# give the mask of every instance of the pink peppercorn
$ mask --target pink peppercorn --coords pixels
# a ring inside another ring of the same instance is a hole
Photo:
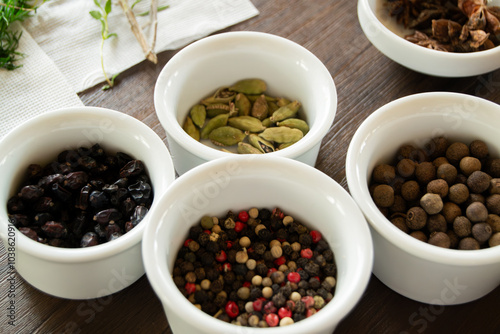
[[[276,327],[279,323],[279,319],[278,315],[274,313],[269,313],[265,318],[266,323],[270,326],[268,327]]]
[[[263,302],[266,299],[260,298],[256,299],[253,303],[253,307],[254,311],[260,312],[262,310]]]
[[[251,282],[247,281],[245,281],[242,285],[242,287],[251,287]]]
[[[301,258],[302,257],[307,259],[311,259],[313,256],[313,251],[309,248],[305,248],[300,251]]]
[[[322,239],[322,235],[319,231],[313,230],[309,232],[311,233],[310,234],[312,238],[313,243],[317,243],[318,242]]]
[[[247,225],[239,221],[238,220],[235,224],[234,231],[238,233],[242,231],[246,226]]]
[[[317,314],[317,310],[313,308],[308,308],[306,311],[306,316],[307,318],[315,314],[316,312]]]
[[[185,284],[185,289],[186,291],[189,295],[195,292],[196,290],[196,285],[193,283],[189,283],[189,282]]]
[[[227,262],[223,264],[222,269],[225,272],[231,271],[232,269],[232,265],[229,263]]]
[[[278,311],[278,315],[280,319],[284,318],[285,317],[292,317],[292,311],[289,309],[285,307],[281,307]]]
[[[225,262],[227,258],[227,256],[224,250],[219,250],[221,251],[217,253],[215,257],[215,260],[219,262]]]
[[[270,277],[272,273],[277,271],[277,269],[275,268],[269,268],[267,272],[267,275],[265,276]]]
[[[314,306],[315,302],[312,296],[305,296],[301,298],[301,301],[304,302],[305,305],[308,309]]]
[[[268,302],[264,304],[262,312],[266,314],[268,314],[273,313],[277,311],[277,309],[273,302],[272,301],[268,301]]]
[[[189,246],[189,242],[193,240],[191,239],[187,239],[184,243],[184,247],[188,247]]]
[[[283,256],[280,257],[274,260],[274,264],[279,267],[280,266],[286,263],[287,259]]]
[[[246,223],[248,221],[249,217],[249,215],[247,211],[240,211],[238,215],[238,218],[241,222]]]
[[[237,317],[239,313],[239,309],[237,305],[234,301],[228,301],[225,307],[225,311],[227,315],[231,318],[235,318]]]
[[[290,272],[287,276],[288,281],[292,283],[299,283],[301,279],[300,274],[297,272]]]

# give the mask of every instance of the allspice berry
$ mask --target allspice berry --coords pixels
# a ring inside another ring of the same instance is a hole
[[[441,156],[436,158],[432,161],[435,167],[437,168],[441,165],[446,163],[449,164],[449,162],[446,158],[445,156]]]
[[[488,190],[490,194],[500,194],[500,178],[492,178],[490,181],[490,185]]]
[[[500,178],[500,158],[496,158],[494,159],[490,159],[487,163],[487,171],[492,177],[496,178]]]
[[[469,188],[470,192],[477,193],[481,193],[485,191],[489,188],[490,184],[491,176],[490,176],[486,173],[482,171],[474,171],[467,179],[467,185]]]
[[[461,171],[465,176],[469,176],[471,174],[476,171],[480,171],[482,166],[480,160],[476,158],[468,156],[466,157],[465,157],[460,160],[459,167]]]
[[[389,207],[393,205],[394,203],[394,189],[390,186],[386,184],[380,184],[375,187],[373,191],[373,199],[376,205],[380,207]]]
[[[427,215],[425,211],[420,207],[413,207],[408,210],[406,219],[406,223],[409,228],[413,230],[419,230],[423,228],[426,224],[427,220]]]
[[[432,215],[439,213],[442,210],[443,206],[443,202],[440,195],[431,193],[426,193],[420,200],[420,204],[427,214]]]
[[[414,174],[416,165],[414,161],[406,158],[399,161],[396,166],[396,170],[399,175],[405,178],[408,178],[413,176]]]
[[[489,196],[486,199],[486,206],[488,210],[489,213],[500,215],[500,194],[494,194]]]
[[[460,207],[456,204],[452,202],[445,202],[443,206],[442,214],[445,218],[447,222],[447,223],[452,224],[455,218],[461,215],[462,215],[462,211]]]
[[[442,232],[435,232],[430,235],[430,236],[428,240],[428,243],[432,245],[444,248],[450,248],[451,243],[449,237],[446,233]]]
[[[425,149],[431,159],[435,159],[437,157],[444,156],[449,145],[449,142],[445,137],[441,136],[440,137],[436,137],[432,138],[429,142],[425,144]]]
[[[395,195],[394,197],[394,201],[393,205],[389,208],[391,212],[396,213],[406,213],[407,209],[406,202],[401,195]]]
[[[447,230],[447,224],[445,219],[443,215],[439,214],[436,214],[428,216],[427,225],[427,229],[429,233],[436,232],[446,232]]]
[[[489,154],[488,146],[487,145],[484,141],[480,140],[473,140],[469,145],[469,147],[470,155],[476,158],[481,159],[485,159]]]
[[[491,226],[494,233],[500,232],[500,216],[495,214],[489,214],[487,218],[486,222]]]
[[[404,183],[401,187],[401,196],[407,201],[413,201],[417,200],[420,196],[420,187],[417,181],[413,180],[409,180]]]
[[[449,191],[449,187],[447,182],[443,179],[436,179],[434,180],[433,180],[427,184],[427,192],[430,193],[438,194],[439,195],[443,198],[447,196]]]
[[[481,245],[488,241],[492,234],[492,229],[490,225],[484,222],[480,223],[477,223],[473,225],[472,230],[472,235],[478,242]]]
[[[450,145],[446,151],[446,158],[451,162],[449,163],[454,164],[458,165],[458,164],[462,158],[469,155],[469,150],[468,146],[464,143],[460,142],[455,142]]]
[[[471,204],[466,208],[466,215],[468,219],[472,222],[485,222],[488,216],[488,211],[485,205],[479,202],[475,202]]]
[[[459,241],[458,248],[460,250],[478,250],[480,247],[479,243],[474,238],[470,237],[465,237],[467,238],[464,238]]]
[[[425,233],[421,231],[412,231],[409,235],[413,237],[418,240],[419,240],[423,242],[427,242],[428,240],[428,239]]]
[[[419,183],[426,185],[427,184],[431,181],[436,178],[436,169],[432,162],[426,161],[416,165],[415,171],[415,175]]]
[[[395,217],[390,220],[393,225],[394,225],[402,231],[406,233],[409,233],[409,229],[407,225],[406,226],[405,218],[398,216],[399,217]]]
[[[448,199],[454,203],[459,204],[461,204],[465,202],[469,197],[469,190],[467,186],[463,184],[459,183],[452,185],[449,189]]]
[[[488,242],[488,245],[491,247],[499,246],[500,244],[500,232],[496,232],[498,233],[493,234],[490,238]]]
[[[453,223],[453,230],[457,235],[458,237],[463,238],[471,235],[472,231],[472,224],[468,218],[464,216],[460,216],[456,217]]]
[[[372,180],[377,183],[385,184],[389,184],[392,182],[396,175],[395,169],[393,166],[386,164],[380,164],[374,167],[372,174]]]
[[[456,167],[451,164],[447,163],[444,163],[437,168],[436,177],[442,179],[443,179],[450,185],[454,184],[458,174]]]

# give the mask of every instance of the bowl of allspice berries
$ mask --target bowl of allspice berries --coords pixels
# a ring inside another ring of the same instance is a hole
[[[143,254],[146,272],[152,287],[159,298],[174,333],[311,333],[331,334],[338,324],[355,306],[362,296],[371,277],[373,250],[368,224],[354,201],[338,183],[311,166],[288,158],[275,156],[234,154],[202,164],[181,175],[159,200],[160,205],[151,210],[150,224],[146,226],[143,242]]]
[[[157,80],[154,95],[155,110],[159,120],[166,133],[175,168],[179,175],[204,162],[234,154],[244,154],[284,156],[314,166],[317,158],[322,140],[333,123],[337,107],[336,87],[328,70],[318,58],[304,47],[290,40],[268,33],[242,31],[217,34],[204,38],[191,44],[176,54],[163,68]]]
[[[442,92],[408,95],[385,105],[369,116],[357,130],[349,146],[346,162],[346,173],[349,190],[370,224],[375,250],[374,274],[391,289],[411,299],[430,304],[459,304],[481,298],[500,284],[500,147],[497,128],[500,124],[500,105],[471,95]]]
[[[372,44],[381,52],[394,61],[408,68],[425,74],[443,77],[463,77],[479,75],[493,71],[500,68],[500,7],[498,1],[484,0],[421,0],[417,1],[395,0],[358,0],[358,18],[363,31]]]
[[[142,235],[149,218],[149,210],[154,207],[158,197],[168,188],[175,178],[175,173],[168,149],[158,135],[146,125],[137,119],[118,111],[93,107],[76,107],[50,111],[26,121],[11,131],[0,141],[2,186],[0,190],[0,236],[5,246],[9,263],[25,281],[42,292],[61,298],[74,299],[87,299],[105,297],[126,288],[144,275],[141,248]]]

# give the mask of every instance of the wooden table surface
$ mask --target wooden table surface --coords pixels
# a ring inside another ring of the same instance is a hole
[[[348,145],[357,128],[370,113],[392,100],[412,94],[433,91],[448,91],[475,95],[500,104],[500,70],[480,76],[456,79],[431,77],[411,71],[390,60],[373,47],[362,32],[356,15],[356,1],[307,0],[251,0],[261,13],[257,16],[223,31],[247,30],[271,33],[290,39],[311,51],[326,65],[336,84],[338,95],[338,107],[333,127],[323,140],[316,167],[347,188],[344,165]],[[172,333],[159,301],[145,276],[126,289],[107,298],[81,301],[66,300],[52,297],[38,291],[18,277],[16,284],[17,323],[14,328],[7,325],[6,306],[8,284],[5,277],[7,258],[2,244],[0,248],[1,259],[0,266],[1,281],[0,302],[0,332],[15,333]],[[373,275],[362,298],[354,309],[338,326],[337,333],[500,333],[500,287],[481,299],[464,305],[437,307],[416,302],[399,295],[388,288]],[[149,126],[166,142],[165,133],[156,116],[153,101],[153,92],[156,79],[163,67],[178,50],[160,53],[157,66],[145,61],[120,74],[116,88],[103,92],[98,85],[78,95],[85,105],[116,109],[139,119]]]

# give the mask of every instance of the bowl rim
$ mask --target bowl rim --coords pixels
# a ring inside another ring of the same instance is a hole
[[[400,230],[387,219],[376,206],[368,192],[368,181],[364,178],[365,173],[359,169],[357,165],[363,142],[369,133],[375,133],[374,125],[383,117],[406,105],[410,105],[417,100],[422,101],[434,100],[438,98],[460,100],[465,97],[473,99],[481,105],[496,109],[500,112],[500,105],[478,97],[461,93],[447,92],[428,92],[414,94],[396,99],[380,107],[367,117],[359,127],[354,135],[348,148],[346,159],[346,177],[350,193],[363,212],[371,228],[379,234],[388,242],[403,251],[425,260],[452,265],[465,265],[478,266],[491,263],[498,263],[500,259],[500,247],[494,247],[471,251],[452,249],[446,249],[428,244],[414,238]],[[387,118],[383,120],[387,123]]]
[[[83,117],[89,119],[106,116],[117,122],[126,123],[135,128],[148,139],[150,147],[166,156],[160,163],[164,171],[163,175],[167,184],[173,182],[175,178],[173,163],[167,148],[158,135],[149,127],[139,120],[127,114],[115,110],[98,107],[79,106],[52,110],[36,116],[20,124],[7,133],[0,141],[0,153],[5,146],[11,146],[18,140],[19,135],[27,132],[41,122],[47,122],[53,120],[57,122],[67,119],[73,120],[77,117]],[[144,229],[149,220],[146,215],[143,222],[121,237],[110,242],[86,248],[62,248],[46,245],[30,239],[14,227],[15,235],[15,248],[31,256],[60,263],[84,263],[113,256],[133,247],[141,242]],[[0,222],[0,237],[7,246],[7,231],[12,225],[8,222]],[[156,194],[151,207],[155,205],[160,194]],[[6,203],[4,203],[1,211],[7,214]]]
[[[372,272],[374,255],[371,234],[364,217],[357,205],[345,189],[334,180],[320,171],[304,163],[292,159],[275,156],[271,157],[243,155],[239,156],[235,155],[210,161],[193,168],[180,176],[167,192],[163,193],[158,206],[153,213],[151,223],[146,226],[142,247],[143,259],[147,277],[153,289],[163,305],[166,312],[172,312],[181,319],[185,319],[187,312],[196,310],[194,306],[183,296],[173,282],[169,269],[164,273],[159,266],[158,239],[159,231],[164,223],[163,215],[175,202],[178,188],[187,189],[186,184],[204,177],[210,180],[209,174],[218,171],[232,161],[243,161],[242,165],[256,164],[261,168],[287,167],[298,173],[309,173],[311,178],[320,179],[323,183],[333,187],[349,204],[352,209],[352,213],[360,219],[356,228],[362,233],[357,237],[364,241],[364,246],[359,253],[351,255],[359,260],[355,263],[356,271],[353,281],[349,282],[352,295],[334,306],[337,312],[333,315],[326,311],[317,313],[312,321],[307,319],[282,328],[257,328],[258,332],[265,333],[269,331],[273,333],[297,333],[312,329],[309,325],[314,324],[316,330],[327,328],[336,320],[340,321],[354,308],[361,298],[368,285]],[[207,328],[224,332],[234,331],[235,326],[216,319],[197,309],[197,315]],[[249,332],[253,332],[254,328],[249,328]],[[355,286],[362,286],[357,290]],[[160,210],[161,206],[167,209]]]
[[[463,53],[451,52],[444,52],[423,47],[406,40],[399,36],[384,25],[379,19],[370,6],[370,0],[358,0],[358,12],[361,11],[369,18],[371,24],[375,24],[376,28],[386,36],[398,44],[398,47],[409,48],[408,52],[419,52],[423,55],[440,58],[441,59],[456,60],[460,59],[465,61],[469,60],[480,61],[487,57],[500,56],[500,45],[491,49],[474,52]],[[372,38],[367,36],[368,39],[372,40]]]
[[[251,31],[232,31],[212,35],[198,40],[182,49],[171,58],[161,71],[156,82],[154,92],[154,103],[157,116],[168,135],[172,137],[177,143],[187,151],[200,157],[205,160],[210,160],[232,155],[233,154],[209,147],[197,141],[187,134],[177,120],[177,113],[165,109],[163,105],[163,96],[169,85],[169,77],[176,74],[176,69],[183,61],[184,55],[195,54],[201,49],[206,49],[209,44],[227,40],[227,45],[242,44],[260,40],[270,41],[274,43],[279,43],[289,48],[294,48],[296,53],[307,59],[311,64],[320,69],[321,79],[325,86],[328,95],[325,99],[327,113],[318,113],[316,122],[320,125],[315,132],[310,131],[294,145],[278,151],[265,154],[269,156],[299,156],[310,150],[321,141],[332,125],[336,114],[338,99],[336,88],[333,78],[324,64],[311,52],[299,44],[283,37],[268,33]]]

